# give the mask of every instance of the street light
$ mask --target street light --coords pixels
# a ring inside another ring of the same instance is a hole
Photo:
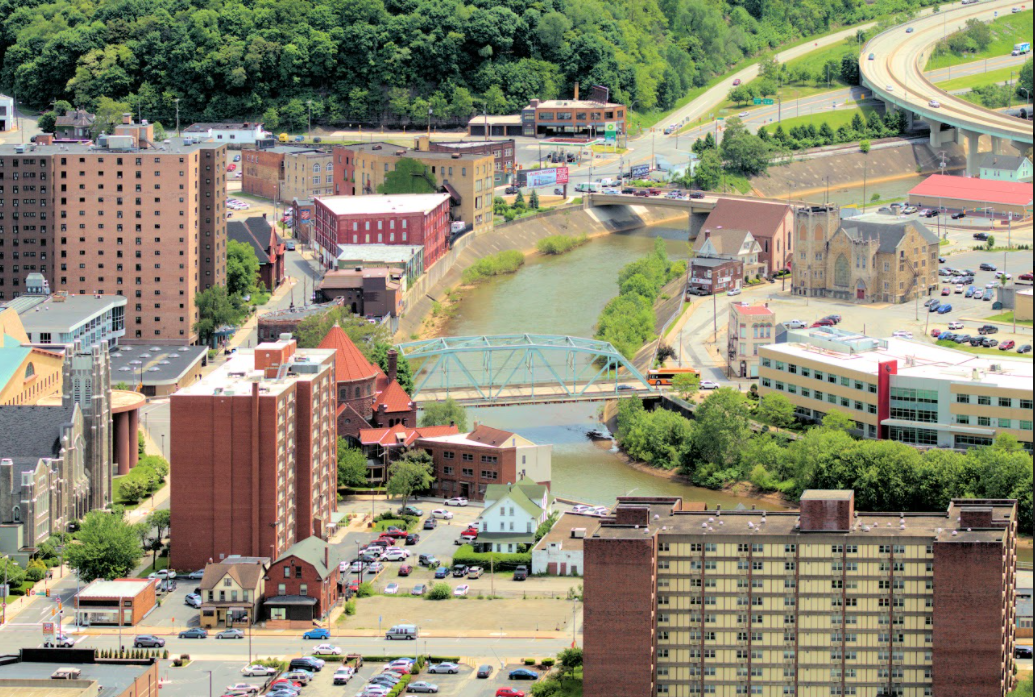
[[[428,136],[430,139],[431,133],[431,120],[433,112],[433,108],[429,106],[428,111]]]

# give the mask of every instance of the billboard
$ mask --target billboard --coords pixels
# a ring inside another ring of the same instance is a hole
[[[589,97],[589,101],[604,104],[608,103],[609,99],[609,88],[595,84],[590,90]]]
[[[641,178],[646,177],[649,173],[650,169],[649,165],[644,164],[642,165],[634,165],[630,167],[630,177],[635,178]]]
[[[531,188],[538,188],[568,183],[568,167],[558,167],[531,171],[527,172],[526,177],[527,186]]]

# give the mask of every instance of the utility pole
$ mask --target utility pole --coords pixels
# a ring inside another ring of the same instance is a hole
[[[181,133],[180,132],[179,107],[180,98],[175,98],[174,100],[176,107],[176,125],[177,137],[180,137]]]
[[[428,129],[427,133],[430,140],[431,132],[431,120],[433,113],[433,109],[429,105],[428,112]]]
[[[307,129],[307,138],[311,138],[311,113],[312,101],[307,99],[308,114]]]

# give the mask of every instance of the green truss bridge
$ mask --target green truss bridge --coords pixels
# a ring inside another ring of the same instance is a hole
[[[449,337],[399,344],[396,349],[410,361],[414,376],[414,398],[419,402],[452,399],[469,406],[502,406],[559,402],[600,401],[622,396],[645,395],[653,393],[645,377],[608,342],[568,336],[532,334],[512,334],[495,336]]]

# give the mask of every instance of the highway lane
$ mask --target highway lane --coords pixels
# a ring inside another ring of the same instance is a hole
[[[935,43],[970,19],[990,21],[999,13],[1009,12],[1017,4],[1009,0],[991,0],[974,5],[942,11],[938,17],[926,17],[889,30],[871,40],[864,48],[860,58],[860,67],[864,80],[878,97],[894,103],[903,104],[916,113],[952,125],[1028,143],[1032,143],[1032,130],[1030,124],[1009,116],[985,109],[940,90],[922,73],[920,67]],[[938,100],[940,107],[930,106],[931,100]],[[875,60],[868,60],[871,53]]]

